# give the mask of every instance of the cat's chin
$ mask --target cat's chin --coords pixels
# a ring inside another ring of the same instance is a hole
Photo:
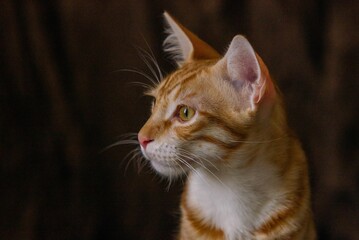
[[[179,166],[180,165],[173,164],[163,163],[165,162],[154,160],[150,160],[151,165],[154,170],[161,175],[162,175],[166,177],[171,177],[171,178],[180,176],[186,173],[184,168]]]

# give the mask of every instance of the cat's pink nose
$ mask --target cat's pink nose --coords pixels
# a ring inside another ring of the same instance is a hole
[[[147,145],[154,140],[147,137],[139,135],[138,136],[138,140],[141,146],[145,149],[146,149]]]

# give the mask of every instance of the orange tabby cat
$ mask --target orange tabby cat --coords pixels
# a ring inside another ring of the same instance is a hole
[[[272,80],[266,66],[246,39],[239,35],[234,37],[225,55],[221,57],[216,51],[172,18],[169,14],[164,13],[168,26],[169,37],[165,41],[165,50],[173,54],[179,66],[178,70],[168,76],[148,93],[155,98],[151,116],[138,135],[142,153],[157,172],[171,178],[185,174],[187,179],[181,202],[182,215],[179,235],[179,239],[264,239],[292,239],[311,240],[316,238],[310,205],[310,192],[306,159],[300,144],[288,128],[280,94]]]

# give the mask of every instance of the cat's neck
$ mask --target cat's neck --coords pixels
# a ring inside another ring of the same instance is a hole
[[[261,214],[272,199],[278,199],[278,196],[282,194],[280,180],[277,176],[278,170],[264,159],[258,159],[264,156],[257,156],[251,167],[239,168],[219,167],[218,170],[214,170],[200,169],[196,172],[192,172],[188,178],[186,195],[187,201],[187,209],[197,211],[201,217],[203,222],[205,222],[210,226],[214,226],[219,229],[222,229],[227,236],[227,239],[240,239],[239,236],[244,239],[248,239],[257,222],[261,221]]]
[[[243,239],[247,239],[251,231],[257,226],[253,226],[262,220],[261,214],[267,211],[265,208],[271,205],[273,199],[279,199],[283,192],[282,180],[280,176],[282,161],[289,161],[286,157],[288,147],[293,141],[286,134],[285,123],[280,127],[276,124],[271,125],[269,122],[265,129],[257,129],[260,134],[259,140],[256,136],[251,136],[239,151],[231,156],[231,159],[227,160],[227,164],[219,164],[214,168],[202,168],[190,174],[184,194],[186,199],[187,209],[196,209],[200,214],[204,221],[210,225],[218,228],[223,229],[228,239],[238,239],[240,235]]]

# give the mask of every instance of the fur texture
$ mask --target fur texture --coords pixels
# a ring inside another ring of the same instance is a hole
[[[150,161],[153,168],[160,174],[172,178],[187,174],[187,180],[181,200],[181,209],[182,213],[179,239],[266,239],[294,239],[309,240],[316,239],[310,204],[310,192],[306,159],[299,143],[288,128],[281,97],[264,63],[244,37],[239,35],[233,38],[226,54],[221,58],[217,52],[172,18],[169,14],[165,13],[165,17],[171,29],[169,38],[170,46],[167,50],[175,51],[180,68],[168,76],[148,93],[156,99],[151,116],[138,135],[143,155]],[[183,120],[178,116],[182,105],[194,110],[194,115],[189,119]]]

